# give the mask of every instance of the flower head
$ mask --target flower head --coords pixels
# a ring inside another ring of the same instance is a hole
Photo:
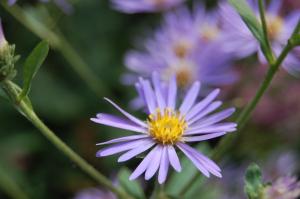
[[[231,115],[235,109],[229,108],[218,113],[210,114],[222,105],[221,101],[214,101],[219,92],[219,88],[213,91],[201,101],[196,104],[196,100],[200,89],[200,82],[195,82],[188,91],[178,109],[176,105],[176,98],[177,88],[175,75],[171,78],[166,90],[163,90],[157,73],[153,73],[152,77],[153,89],[149,80],[140,79],[136,86],[142,94],[148,111],[148,117],[143,120],[141,120],[126,112],[109,99],[105,99],[110,103],[124,115],[127,119],[103,113],[98,114],[96,118],[90,119],[97,123],[136,132],[139,135],[134,135],[122,137],[98,144],[99,145],[113,144],[97,152],[97,157],[101,157],[124,152],[117,161],[123,162],[133,158],[138,155],[149,150],[150,151],[135,170],[130,177],[131,180],[135,179],[145,172],[145,179],[150,179],[158,171],[158,183],[164,183],[167,176],[169,164],[177,171],[181,171],[181,166],[175,149],[177,148],[184,153],[203,174],[208,177],[212,174],[221,178],[220,168],[212,161],[195,149],[186,144],[192,142],[199,142],[225,135],[228,132],[236,131],[236,123],[230,123],[220,122]]]
[[[127,13],[134,13],[151,12],[155,12],[165,10],[167,10],[176,6],[184,2],[186,0],[138,0],[140,1],[132,0],[112,0],[113,6],[114,7],[118,10]]]
[[[204,87],[212,87],[229,84],[236,80],[236,76],[231,67],[231,56],[221,50],[222,34],[218,26],[218,17],[216,13],[208,13],[204,11],[204,8],[199,5],[191,12],[188,8],[184,7],[179,8],[165,15],[163,24],[155,33],[153,37],[148,39],[144,43],[144,50],[133,50],[128,52],[125,57],[125,64],[130,70],[143,76],[151,76],[152,71],[158,71],[162,80],[169,80],[174,74],[181,88],[185,88],[191,85],[195,81],[200,81]],[[127,83],[132,83],[132,77],[127,75],[125,81]]]
[[[224,34],[225,39],[223,44],[223,49],[229,53],[231,53],[239,58],[243,58],[257,52],[259,56],[259,60],[263,63],[266,63],[266,59],[265,59],[258,43],[246,25],[236,11],[227,3],[222,3],[220,7],[220,12],[222,16],[222,27]],[[283,48],[287,43],[300,17],[300,13],[299,10],[291,12],[286,16],[280,15],[280,9],[282,4],[282,0],[272,0],[266,10],[266,20],[269,39],[274,53],[278,56]],[[290,53],[286,58],[283,63],[283,67],[290,73],[295,75],[300,74],[300,47]],[[257,6],[250,0],[247,1],[251,7],[259,20],[259,16]]]

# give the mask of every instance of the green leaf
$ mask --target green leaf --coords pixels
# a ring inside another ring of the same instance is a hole
[[[263,182],[262,181],[262,174],[260,169],[259,166],[253,163],[247,168],[245,176],[245,191],[249,199],[260,199],[264,186]]]
[[[30,90],[32,80],[39,69],[41,65],[42,65],[48,54],[49,48],[49,46],[47,42],[45,41],[41,41],[33,50],[29,56],[27,58],[24,65],[23,74],[23,88],[19,98],[20,102],[25,96],[27,96]]]
[[[130,181],[129,178],[130,174],[130,170],[126,168],[122,168],[119,173],[118,175],[118,179],[121,186],[122,187],[130,194],[134,196],[136,198],[140,199],[144,199],[146,198],[144,194],[143,190],[140,185],[137,181]]]
[[[268,56],[272,52],[268,52],[267,43],[267,42],[264,37],[263,30],[261,24],[257,19],[256,15],[255,14],[246,1],[247,0],[229,0],[229,2],[237,11],[241,17],[244,22],[252,33],[255,38],[257,39],[260,44],[261,47],[264,54]]]

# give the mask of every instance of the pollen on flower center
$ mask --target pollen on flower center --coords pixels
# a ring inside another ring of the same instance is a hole
[[[177,42],[174,46],[174,51],[176,56],[180,58],[182,58],[186,57],[192,47],[190,43],[186,41],[181,41]]]
[[[190,83],[192,80],[192,71],[187,68],[181,68],[176,71],[176,79],[178,83],[179,86],[183,88],[190,84]]]
[[[218,37],[219,33],[219,30],[215,27],[207,25],[205,27],[204,25],[202,32],[201,30],[202,38],[205,41],[211,41]]]
[[[149,130],[150,135],[157,141],[163,144],[172,144],[178,141],[179,140],[186,129],[187,128],[187,124],[184,118],[184,117],[181,116],[179,112],[175,112],[169,108],[165,108],[162,113],[160,109],[157,109],[155,114],[151,114],[150,113],[148,122]]]
[[[276,38],[282,29],[283,27],[283,19],[281,17],[277,16],[267,16],[267,23],[268,35],[271,40],[277,39]]]

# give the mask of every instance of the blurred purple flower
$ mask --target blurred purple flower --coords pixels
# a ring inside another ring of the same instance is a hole
[[[232,54],[239,58],[243,58],[248,56],[258,51],[259,60],[263,63],[267,63],[260,49],[259,44],[251,33],[234,8],[227,3],[222,3],[220,6],[220,13],[223,19],[222,24],[222,28],[224,32],[224,38],[223,49],[227,52]],[[282,4],[282,0],[272,0],[266,10],[266,17],[268,29],[268,33],[272,48],[277,56],[278,56],[282,49],[287,44],[288,40],[292,33],[297,23],[300,18],[300,14],[299,10],[290,13],[284,17],[280,15],[280,9]],[[291,52],[284,61],[283,66],[289,73],[295,75],[300,74],[300,49],[298,46],[298,49]],[[248,0],[248,2],[259,19],[258,15],[259,16],[257,7],[253,0]]]
[[[184,2],[186,0],[111,0],[114,8],[125,13],[131,13],[129,14],[135,13],[150,12],[154,12],[166,10],[170,9]]]
[[[0,21],[0,52],[2,48],[7,45],[7,42],[4,35],[2,25],[1,18]]]
[[[164,183],[167,177],[168,169],[170,164],[177,172],[181,171],[181,166],[176,152],[175,147],[179,148],[205,176],[209,177],[210,173],[221,178],[220,168],[212,161],[195,149],[186,144],[189,142],[199,142],[225,135],[228,132],[232,132],[236,130],[236,123],[219,123],[223,120],[228,117],[234,112],[235,108],[229,108],[220,112],[208,115],[221,106],[221,101],[214,101],[219,92],[219,88],[213,91],[201,101],[196,104],[196,99],[200,90],[200,82],[195,82],[188,91],[183,101],[178,109],[176,109],[176,98],[177,88],[175,75],[169,80],[168,90],[162,91],[162,85],[159,79],[158,73],[153,73],[152,77],[153,89],[149,80],[140,79],[136,86],[142,94],[148,109],[149,115],[146,122],[139,119],[126,112],[109,99],[105,99],[122,113],[127,119],[122,118],[108,114],[101,113],[91,120],[97,123],[136,132],[140,134],[117,138],[97,145],[114,144],[97,152],[97,157],[100,157],[126,152],[118,158],[119,163],[126,161],[152,148],[151,150],[131,175],[130,180],[135,179],[145,172],[145,179],[148,180],[158,171],[158,183]]]
[[[85,189],[79,192],[75,195],[74,199],[116,199],[117,197],[112,193],[108,191],[103,190],[95,188],[87,188],[89,189]]]
[[[71,4],[66,0],[53,0],[54,3],[64,12],[68,14],[70,14],[73,10],[73,8]],[[8,0],[8,4],[11,6],[15,4],[18,1],[16,0]],[[51,0],[38,0],[41,2],[46,3],[50,1]]]
[[[300,195],[300,184],[299,180],[298,182],[296,177],[292,177],[286,176],[278,179],[270,186],[266,188],[264,196],[265,199],[297,199]]]
[[[229,84],[236,80],[236,76],[231,69],[231,56],[223,52],[220,47],[222,39],[220,30],[218,26],[218,17],[216,13],[206,13],[203,7],[197,5],[195,9],[192,13],[187,8],[182,7],[165,15],[163,24],[156,32],[153,38],[147,39],[143,46],[144,51],[133,50],[128,52],[125,57],[125,65],[132,71],[146,77],[151,76],[152,71],[158,71],[162,79],[167,81],[171,76],[176,75],[177,81],[181,88],[188,86],[193,82],[197,80],[207,87],[212,87]],[[126,75],[123,82],[128,83],[132,83],[135,75]]]

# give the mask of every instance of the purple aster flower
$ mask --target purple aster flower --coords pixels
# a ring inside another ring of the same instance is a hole
[[[117,197],[112,193],[111,192],[100,189],[94,188],[90,188],[82,190],[75,195],[74,199],[116,199]]]
[[[96,118],[90,119],[96,123],[132,131],[138,133],[137,135],[126,136],[97,144],[100,145],[113,144],[97,152],[97,157],[107,156],[124,152],[119,158],[117,162],[123,162],[133,158],[140,154],[150,150],[138,166],[130,176],[130,180],[136,179],[145,172],[145,180],[150,179],[158,171],[158,179],[159,183],[164,183],[167,177],[168,170],[170,164],[177,172],[181,171],[181,166],[175,149],[177,148],[184,153],[203,174],[208,177],[212,174],[221,178],[221,169],[211,160],[198,151],[187,144],[191,142],[199,142],[225,135],[226,133],[235,131],[237,125],[234,123],[220,122],[231,115],[235,109],[229,108],[220,112],[210,114],[223,104],[219,101],[214,101],[219,92],[219,89],[214,90],[201,101],[196,103],[196,99],[200,89],[200,82],[195,82],[188,91],[179,108],[176,108],[176,99],[177,87],[175,75],[170,79],[167,91],[162,89],[162,84],[159,80],[158,73],[153,73],[152,77],[153,89],[149,80],[140,79],[136,85],[143,97],[149,114],[145,121],[141,120],[126,112],[109,99],[104,98],[126,117],[123,118],[103,113],[98,114]]]
[[[260,48],[259,44],[251,33],[238,14],[228,3],[222,3],[220,7],[223,20],[222,24],[225,37],[227,41],[223,43],[223,49],[229,53],[233,54],[240,58],[246,57],[258,51],[259,58],[262,63],[266,63],[265,59]],[[297,23],[300,18],[300,14],[299,10],[291,12],[285,17],[280,15],[280,9],[282,4],[282,0],[273,0],[269,5],[266,10],[266,17],[268,33],[272,48],[277,57],[281,51],[288,41]],[[290,53],[284,61],[283,66],[290,74],[296,75],[300,73],[300,47]],[[258,9],[252,0],[248,0],[249,4],[259,19]]]
[[[2,26],[1,19],[0,20],[0,52],[2,48],[3,50],[3,46],[4,48],[7,44],[7,42],[4,35]]]
[[[151,12],[155,12],[160,11],[167,10],[176,6],[184,2],[186,0],[112,0],[113,7],[116,9],[125,13],[130,13],[130,14],[134,13]]]
[[[300,182],[296,180],[298,179],[295,177],[285,176],[287,177],[282,177],[278,179],[269,187],[267,187],[264,194],[264,198],[267,199],[297,199],[300,195]]]
[[[152,71],[158,71],[162,80],[168,80],[171,76],[176,75],[177,81],[181,88],[192,85],[191,83],[198,80],[206,87],[212,87],[229,84],[236,80],[236,76],[231,69],[231,56],[225,53],[220,49],[221,35],[220,30],[217,24],[218,18],[216,13],[206,13],[202,6],[196,6],[195,10],[191,13],[185,6],[165,15],[163,24],[155,33],[153,38],[148,39],[144,44],[144,51],[134,50],[127,53],[125,57],[125,65],[132,71],[146,77],[151,76]],[[124,83],[131,83],[136,80],[134,75],[126,75]]]

